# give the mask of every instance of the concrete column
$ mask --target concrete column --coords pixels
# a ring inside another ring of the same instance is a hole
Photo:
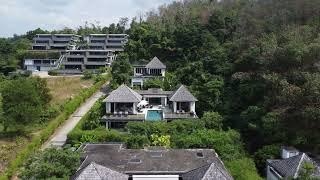
[[[133,103],[133,114],[136,114],[137,113],[136,109],[137,105],[137,103]]]
[[[111,111],[111,103],[110,102],[106,102],[106,113],[110,113]]]
[[[109,123],[110,122],[106,121],[106,129],[109,129]]]
[[[114,113],[116,110],[116,103],[112,103],[114,104]]]
[[[195,113],[195,102],[190,102],[190,111]]]
[[[164,100],[164,106],[167,106],[167,97],[165,97]]]
[[[177,111],[177,102],[173,102],[173,112],[176,113]]]
[[[165,69],[161,69],[161,73],[164,78],[165,76]]]

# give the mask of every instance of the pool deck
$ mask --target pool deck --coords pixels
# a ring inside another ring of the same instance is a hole
[[[164,112],[163,115],[163,120],[167,120],[184,119],[191,119],[198,118],[198,116],[194,114],[186,113],[173,113],[171,109],[168,106],[164,107],[154,106],[151,108],[145,108],[141,109],[141,111],[136,114],[123,114],[119,115],[119,114],[116,115],[112,114],[104,115],[101,120],[107,122],[105,121],[119,122],[138,121],[145,121],[146,115],[148,110],[161,110]]]

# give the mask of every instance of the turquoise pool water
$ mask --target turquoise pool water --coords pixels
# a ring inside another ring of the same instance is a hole
[[[162,120],[162,111],[160,110],[148,110],[147,113],[146,120],[151,121],[157,121]]]

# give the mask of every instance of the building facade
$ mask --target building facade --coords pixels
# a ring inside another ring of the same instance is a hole
[[[124,34],[91,34],[87,36],[81,36],[73,34],[38,34],[34,37],[31,51],[36,52],[58,52],[60,57],[56,58],[42,58],[26,57],[24,60],[24,68],[31,71],[47,71],[56,69],[62,73],[81,73],[85,70],[96,70],[103,67],[108,67],[116,58],[117,52],[121,52],[128,40],[128,35]]]
[[[89,49],[101,49],[99,50],[106,49],[116,51],[123,51],[124,46],[128,41],[128,35],[126,34],[91,34],[89,35],[84,37],[84,38],[88,45]]]
[[[198,118],[195,111],[197,99],[192,95],[183,84],[174,91],[164,91],[159,88],[153,88],[146,90],[134,90],[129,87],[125,85],[122,85],[110,93],[104,100],[106,104],[106,115],[102,117],[102,121],[106,123],[106,128],[120,128],[124,126],[127,122],[134,121],[171,121],[177,119],[189,119]]]
[[[62,65],[63,65],[63,69],[70,70],[77,70],[81,71],[86,70],[93,70],[110,66],[111,64],[115,58],[115,54],[113,50],[67,50],[63,56]]]
[[[80,41],[81,37],[81,36],[73,34],[37,34],[33,39],[32,50],[62,50],[73,49],[76,47],[76,43]]]
[[[165,65],[156,57],[154,57],[148,64],[144,65],[133,65],[133,70],[134,74],[131,81],[131,87],[136,86],[141,88],[146,80],[148,79],[155,78],[164,79],[166,70],[166,65]]]

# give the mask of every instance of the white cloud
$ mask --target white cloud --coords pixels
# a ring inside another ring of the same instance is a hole
[[[101,25],[108,25],[111,23],[115,23],[122,17],[127,17],[132,18],[139,12],[145,12],[151,9],[157,8],[159,5],[171,2],[175,0],[0,0],[0,37],[6,37],[11,36],[14,34],[22,34],[29,30],[31,30],[39,27],[41,28],[50,30],[55,29],[60,29],[64,27],[77,27],[84,24],[86,21],[91,22],[99,21]]]

